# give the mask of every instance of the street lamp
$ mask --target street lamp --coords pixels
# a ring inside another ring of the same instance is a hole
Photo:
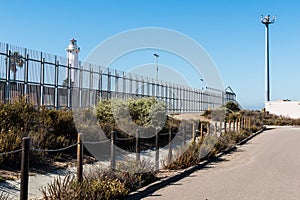
[[[202,77],[200,80],[202,84],[202,91],[204,88],[204,79]]]
[[[153,54],[156,58],[156,83],[158,83],[158,61],[159,55],[155,53]]]
[[[275,21],[275,17],[270,18],[270,15],[264,16],[262,14],[261,19],[261,23],[265,25],[266,29],[265,30],[265,88],[266,92],[265,97],[265,101],[270,101],[270,89],[269,72],[269,24],[273,24]]]

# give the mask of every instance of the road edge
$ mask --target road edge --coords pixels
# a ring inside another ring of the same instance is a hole
[[[148,196],[158,190],[164,187],[180,180],[185,177],[186,177],[196,171],[201,169],[211,162],[210,160],[205,160],[196,165],[190,167],[182,171],[178,171],[177,174],[161,179],[141,188],[137,190],[132,192],[123,198],[123,199],[128,200],[132,200],[141,199]],[[221,152],[216,155],[216,158],[220,158],[220,157],[229,153],[238,148],[238,147],[243,145],[256,136],[263,132],[266,128],[264,125],[261,129],[256,132],[232,147],[228,150]]]

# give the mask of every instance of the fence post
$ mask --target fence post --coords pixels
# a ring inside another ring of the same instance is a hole
[[[158,171],[159,169],[159,134],[157,130],[155,140],[155,151],[156,149],[155,154],[155,170]]]
[[[187,144],[186,143],[186,126],[184,126],[183,129],[183,145]]]
[[[234,118],[233,123],[233,132],[236,133],[236,120]]]
[[[27,200],[28,198],[28,185],[29,165],[29,161],[30,143],[30,138],[28,137],[24,137],[22,140],[22,152],[21,169],[21,180],[20,195],[20,199],[23,200]]]
[[[77,144],[77,182],[82,182],[83,180],[83,146],[81,138],[82,134],[83,133],[78,133]]]
[[[195,131],[196,133],[195,126],[195,122],[193,122],[192,127],[192,142],[195,142]]]
[[[200,139],[204,138],[203,137],[203,123],[200,122]]]
[[[207,127],[207,135],[210,135],[210,122],[208,122]]]
[[[215,122],[214,125],[214,134],[217,135],[217,122]]]
[[[172,138],[172,128],[170,128],[169,135],[169,140],[168,145],[169,149],[168,156],[168,164],[171,164],[172,160],[172,146],[171,142]]]
[[[226,135],[227,129],[227,123],[225,119],[224,124],[224,132]]]
[[[250,130],[251,126],[251,118],[249,116],[248,122],[249,120],[249,125],[248,127]]]
[[[115,155],[115,145],[116,137],[116,133],[117,132],[113,131],[111,133],[111,164],[110,162],[111,166],[110,165],[111,169],[115,169],[116,162]]]
[[[135,150],[136,154],[136,162],[137,164],[140,160],[140,147],[139,134],[139,130],[136,130],[136,149],[135,147],[136,151]]]

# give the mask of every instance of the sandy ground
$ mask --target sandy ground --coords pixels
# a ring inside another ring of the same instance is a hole
[[[29,176],[29,199],[39,199],[42,195],[40,191],[42,187],[46,187],[50,183],[56,178],[59,177],[63,178],[65,176],[69,173],[73,174],[77,173],[75,167],[70,167],[64,170],[57,170],[50,173],[44,174],[36,174]],[[19,199],[20,191],[20,180],[14,181],[8,180],[0,184],[0,192],[3,191],[9,193],[11,199]],[[205,121],[205,118],[201,117],[199,113],[189,113],[187,114],[174,115],[175,118],[182,119],[193,119]],[[148,159],[154,161],[155,155],[155,151],[149,150],[141,154],[141,159]],[[166,160],[168,153],[167,145],[166,147],[160,150],[160,168],[162,168],[163,161]],[[99,165],[104,168],[109,166],[109,162],[100,162],[94,165]],[[94,167],[89,165],[85,165],[84,167],[87,171],[90,167]],[[175,147],[182,144],[172,144],[173,148],[177,148]],[[135,158],[135,154],[128,155],[133,159]],[[187,143],[188,145],[188,140]],[[175,155],[175,150],[174,153]]]

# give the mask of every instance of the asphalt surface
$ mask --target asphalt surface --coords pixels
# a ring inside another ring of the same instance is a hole
[[[179,181],[161,189],[144,199],[150,200],[159,199],[171,199],[224,200],[228,199],[233,200],[252,199],[267,200],[271,199],[286,200],[300,199],[300,127],[277,127],[273,129],[265,131],[242,146],[239,146],[236,151],[221,157],[219,161],[214,162],[184,178]]]

